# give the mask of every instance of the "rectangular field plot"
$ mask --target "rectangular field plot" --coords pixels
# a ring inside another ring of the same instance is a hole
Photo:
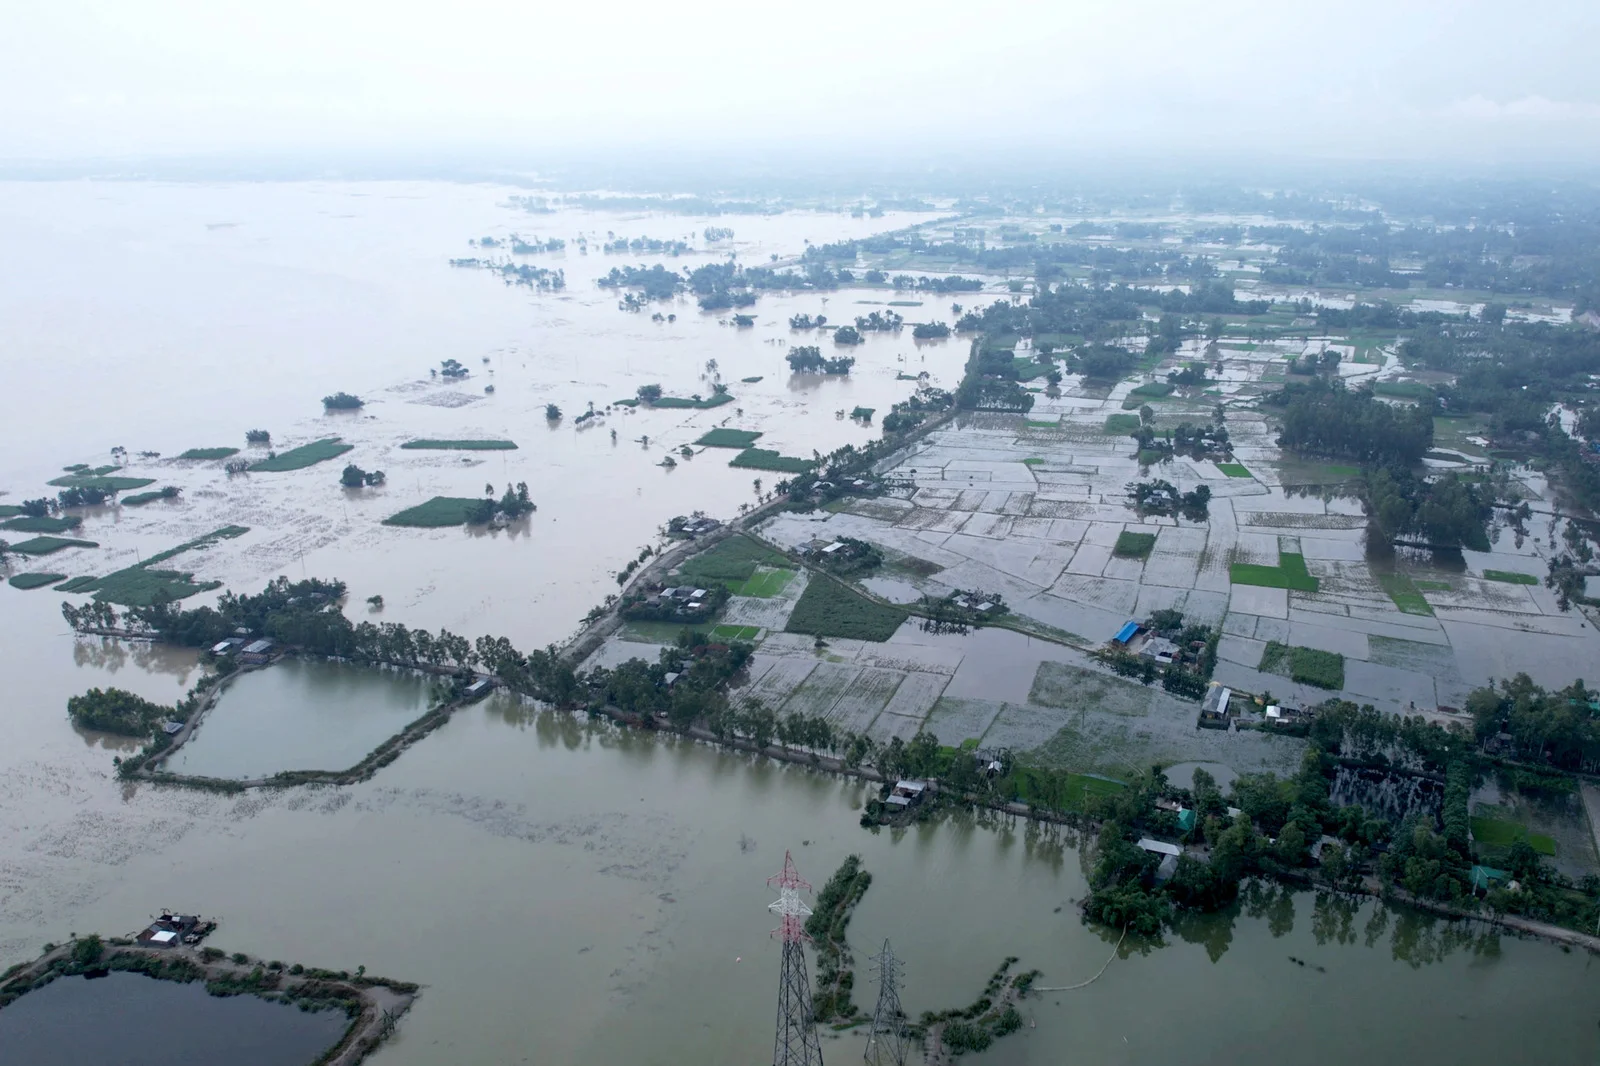
[[[827,717],[836,728],[863,733],[874,723],[906,676],[903,672],[869,667],[861,670],[830,710]]]
[[[809,675],[817,664],[809,660],[789,658],[777,658],[769,668],[738,694],[740,701],[745,704],[758,703],[774,710],[781,706]]]
[[[907,674],[883,710],[885,715],[896,715],[913,719],[919,723],[925,719],[949,683],[950,677],[943,674],[913,672]]]
[[[861,668],[853,664],[843,664],[823,662],[816,665],[802,683],[797,687],[779,709],[782,714],[798,713],[808,716],[827,717],[834,705],[861,672]]]
[[[743,596],[765,598],[777,596],[795,576],[796,571],[760,566],[742,586],[735,590],[735,594]]]

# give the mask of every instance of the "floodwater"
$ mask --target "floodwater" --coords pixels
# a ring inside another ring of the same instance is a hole
[[[185,488],[181,501],[88,515],[83,535],[104,545],[51,557],[68,574],[103,573],[233,521],[253,532],[180,562],[245,591],[280,573],[345,578],[354,604],[382,593],[382,620],[507,636],[523,646],[562,638],[669,516],[699,508],[724,516],[754,498],[752,478],[711,451],[662,471],[660,456],[720,422],[768,432],[760,445],[800,456],[875,435],[834,412],[904,398],[903,368],[953,386],[967,346],[870,336],[848,381],[792,380],[782,369],[789,314],[824,310],[842,322],[872,292],[761,298],[755,328],[740,330],[678,302],[674,324],[622,312],[586,279],[647,257],[566,256],[567,292],[534,294],[443,263],[481,234],[677,236],[698,232],[708,220],[642,216],[523,216],[498,206],[506,189],[416,185],[178,186],[76,183],[6,187],[0,217],[11,255],[0,265],[1,342],[15,396],[73,395],[73,417],[48,404],[17,404],[0,431],[0,487],[25,498],[66,463],[101,459],[114,445],[165,452],[237,442],[256,425],[288,444],[335,432],[358,445],[348,461],[389,472],[387,487],[348,494],[337,487],[339,461],[287,474],[226,479],[216,465],[134,460],[135,471]],[[850,929],[859,959],[888,936],[907,962],[904,1002],[910,1013],[971,1002],[1001,958],[1015,954],[1049,986],[1086,980],[1107,961],[1113,938],[1079,923],[1072,902],[1087,892],[1079,852],[1026,829],[964,820],[875,835],[858,827],[862,786],[652,735],[621,733],[495,698],[469,708],[365,784],[215,795],[118,783],[105,739],[73,731],[63,709],[67,696],[110,683],[170,704],[195,680],[194,654],[71,636],[52,593],[0,591],[8,695],[0,724],[0,960],[23,960],[72,931],[130,932],[164,905],[220,918],[217,947],[422,982],[425,992],[375,1064],[758,1062],[770,1051],[778,959],[765,882],[792,848],[803,873],[819,886],[847,853],[859,852],[876,878]],[[1309,895],[1274,895],[1237,915],[1197,921],[1148,954],[1135,949],[1089,988],[1030,1001],[1027,1026],[975,1063],[1298,1062],[1518,1062],[1536,1033],[1543,1062],[1589,1066],[1600,1052],[1600,974],[1591,958],[1520,940],[1468,941],[1441,923],[1369,906],[1347,917]],[[540,512],[502,534],[386,529],[379,519],[434,494],[465,495],[527,479]],[[797,214],[729,221],[746,262],[892,226],[900,221]],[[671,394],[710,391],[700,376],[712,357],[740,401],[714,411],[642,411],[575,431],[572,414],[657,381]],[[514,438],[521,450],[488,457],[398,450],[409,437]],[[325,418],[317,398],[339,388],[369,397],[365,413]],[[456,357],[474,373],[466,385],[434,384],[426,368]],[[283,713],[336,723],[350,708],[306,706]],[[223,736],[225,700],[193,751]],[[853,1060],[860,1045],[829,1037],[830,1059]],[[554,429],[542,417],[547,401],[568,411]],[[870,1008],[872,981],[862,972],[857,1000]],[[1006,683],[1026,692],[1032,668]],[[926,316],[948,319],[946,296]]]
[[[341,1011],[306,1012],[251,996],[211,997],[200,982],[184,984],[118,972],[93,980],[80,977],[62,978],[25,996],[0,1013],[0,1045],[6,1062],[32,1066],[81,1066],[90,1062],[121,1066],[208,1066],[225,1061],[230,1066],[304,1066],[337,1041],[350,1022]]]
[[[430,681],[421,674],[331,662],[288,659],[263,670],[250,671],[232,682],[204,718],[196,734],[168,759],[165,768],[175,772],[227,778],[262,778],[286,770],[342,770],[357,764],[367,753],[428,710]]]

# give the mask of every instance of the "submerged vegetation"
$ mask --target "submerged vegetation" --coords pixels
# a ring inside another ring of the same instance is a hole
[[[267,459],[250,462],[247,467],[250,472],[286,472],[305,468],[337,457],[353,450],[354,445],[344,443],[337,437],[329,437],[303,445],[282,453],[270,454]]]
[[[159,722],[175,715],[174,708],[156,704],[125,690],[114,688],[104,689],[92,688],[82,695],[70,697],[67,703],[68,713],[74,723],[82,728],[140,738],[149,736]]]

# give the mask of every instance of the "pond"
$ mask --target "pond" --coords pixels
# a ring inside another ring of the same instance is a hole
[[[247,995],[222,998],[208,995],[202,982],[178,983],[126,973],[112,973],[99,979],[68,976],[24,996],[0,1012],[0,1048],[5,1062],[29,1066],[80,1066],[91,1063],[137,1066],[305,1066],[338,1041],[350,1021],[339,1011],[307,1012]]]
[[[194,736],[169,759],[166,768],[174,772],[228,778],[259,778],[287,770],[341,770],[354,765],[379,744],[427,711],[431,682],[419,674],[325,661],[286,659],[264,670],[250,671],[232,682],[204,718]]]

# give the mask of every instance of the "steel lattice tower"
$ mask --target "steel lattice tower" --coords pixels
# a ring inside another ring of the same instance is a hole
[[[768,907],[782,917],[782,925],[772,932],[782,939],[782,959],[773,1066],[822,1066],[823,1061],[815,1025],[804,944],[809,939],[804,929],[804,921],[812,912],[799,896],[802,891],[810,891],[812,886],[799,877],[790,854],[786,852],[783,872],[768,879],[768,885],[780,888],[780,898]]]
[[[908,1048],[904,1035],[903,1015],[898,992],[900,963],[893,954],[887,938],[880,953],[870,959],[879,973],[879,995],[864,1055],[865,1061],[876,1066],[905,1066]]]

